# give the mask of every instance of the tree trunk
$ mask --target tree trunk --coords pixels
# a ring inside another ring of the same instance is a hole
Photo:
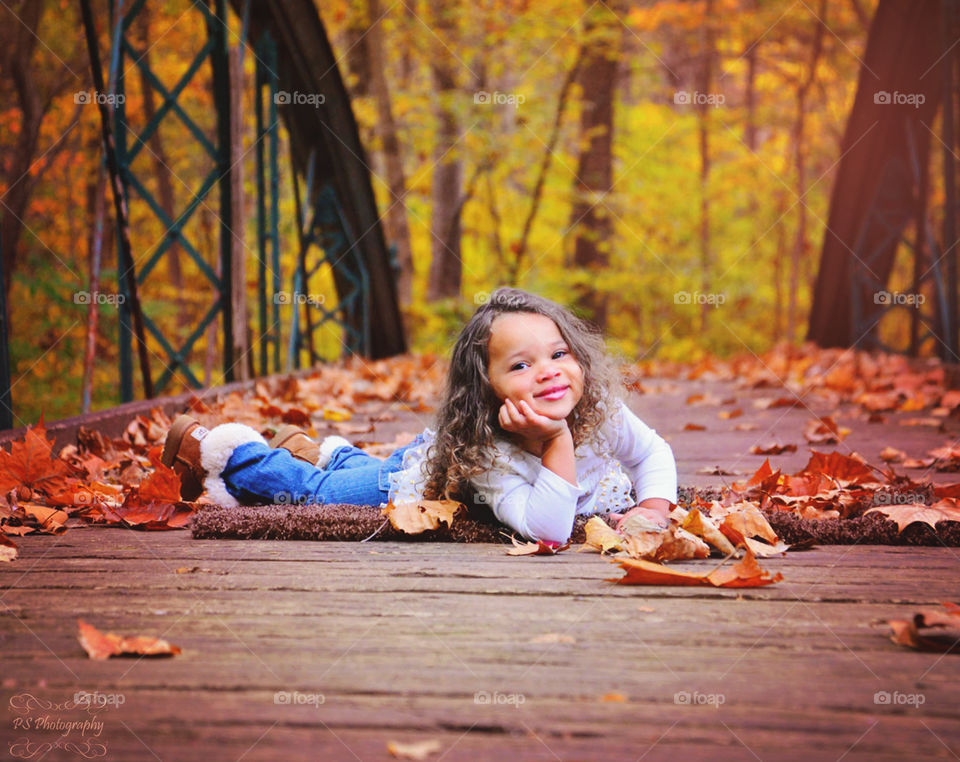
[[[233,355],[238,380],[246,380],[253,377],[252,356],[249,350],[247,325],[248,321],[246,275],[247,250],[244,238],[246,224],[243,177],[243,133],[244,125],[242,112],[244,83],[241,58],[242,48],[238,45],[229,50],[230,84],[230,124],[231,156],[237,157],[232,166],[230,176],[232,206],[231,255],[231,280]]]
[[[450,54],[437,39],[433,48],[431,67],[435,89],[435,110],[438,123],[437,137],[434,150],[434,165],[432,185],[431,251],[432,255],[427,293],[428,301],[459,297],[462,277],[460,220],[462,177],[462,162],[455,147],[459,137],[457,118],[449,102],[457,94],[455,74],[458,63],[451,61]],[[450,40],[454,29],[453,9],[447,0],[432,0],[431,5],[434,12],[434,27],[439,38],[445,41]]]
[[[573,191],[574,200],[570,227],[574,235],[574,265],[586,273],[591,284],[595,284],[597,276],[608,267],[613,234],[613,223],[606,205],[606,195],[612,189],[612,150],[614,97],[621,24],[616,16],[617,7],[608,1],[594,4],[586,14],[583,59],[579,74],[582,102],[580,133],[581,149]],[[602,329],[607,325],[607,294],[593,285],[585,283],[578,287],[577,301],[591,320]]]
[[[389,89],[384,64],[384,39],[380,20],[383,13],[378,0],[368,0],[368,15],[370,22],[370,30],[367,35],[368,68],[371,88],[376,102],[378,117],[376,127],[380,140],[389,192],[388,207],[385,214],[385,225],[388,242],[396,245],[396,258],[399,271],[397,281],[398,297],[402,307],[408,307],[412,300],[413,261],[406,205],[406,181],[403,165],[402,146],[397,135],[397,129],[393,116]]]
[[[701,290],[703,294],[708,294],[711,288],[712,257],[710,235],[710,217],[709,178],[711,166],[709,139],[709,113],[713,106],[708,98],[712,94],[713,74],[715,51],[715,36],[713,26],[713,0],[707,0],[704,11],[703,40],[698,77],[698,98],[696,104],[699,145],[700,167],[700,225],[699,236],[701,260]],[[708,310],[712,307],[708,301],[704,300],[700,302],[700,331],[706,330]]]
[[[346,64],[346,70],[350,73],[349,82],[351,97],[368,96],[372,73],[369,67],[371,53],[369,49],[374,43],[369,34],[370,24],[377,24],[380,14],[371,13],[366,18],[361,7],[357,2],[346,2],[345,9],[347,20],[344,29],[346,52],[343,56]]]
[[[18,254],[19,241],[23,228],[23,222],[34,185],[30,172],[36,152],[43,113],[40,94],[34,80],[31,59],[38,39],[37,32],[44,7],[44,3],[27,0],[22,0],[12,12],[20,19],[12,27],[12,39],[5,40],[0,54],[4,76],[12,80],[21,114],[20,129],[11,163],[11,169],[5,183],[6,189],[3,198],[2,231],[0,237],[3,243],[3,277],[7,309],[9,315],[9,293]]]
[[[854,320],[853,301],[857,300],[863,309],[858,318],[869,322],[876,311],[875,294],[885,286],[891,270],[899,236],[907,222],[915,217],[916,200],[912,180],[901,168],[912,166],[907,131],[913,135],[917,159],[921,165],[929,161],[930,133],[924,125],[932,124],[941,101],[942,79],[940,67],[934,65],[941,54],[939,1],[923,0],[908,4],[892,0],[881,0],[872,21],[855,98],[841,146],[841,158],[831,195],[830,208],[813,298],[808,338],[823,346],[851,346],[861,338]],[[923,96],[923,104],[888,102],[894,93]],[[873,282],[854,283],[858,271]]]

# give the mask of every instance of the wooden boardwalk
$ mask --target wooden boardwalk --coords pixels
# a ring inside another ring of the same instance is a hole
[[[959,599],[960,548],[823,547],[763,563],[786,577],[778,586],[745,591],[616,586],[603,580],[621,573],[601,556],[568,552],[549,558],[514,558],[500,545],[196,541],[185,531],[151,533],[79,527],[60,535],[19,538],[21,558],[0,566],[0,753],[6,758],[149,760],[386,760],[388,742],[438,741],[432,760],[900,760],[960,758],[960,655],[916,654],[893,645],[872,619],[908,617],[915,608]],[[797,453],[771,458],[776,467],[796,471],[810,457],[800,431],[813,414],[804,408],[758,410],[752,400],[778,393],[707,382],[670,382],[671,393],[634,396],[630,404],[674,446],[682,486],[709,486],[751,474],[764,459],[747,453],[750,445],[776,439],[801,445]],[[884,424],[867,424],[849,404],[839,408],[839,422],[854,430],[843,444],[816,449],[860,452],[875,464],[884,445],[897,446],[915,458],[955,437],[960,421],[946,420],[944,430],[898,425],[896,413]],[[176,658],[89,660],[76,639],[78,617],[105,631],[163,636],[184,650]],[[376,427],[374,442],[422,428],[430,420],[412,414]],[[687,406],[685,398],[700,391],[736,401],[725,405]],[[738,471],[740,476],[719,478],[696,473],[704,464]],[[94,696],[89,711],[70,704],[79,690]],[[738,419],[719,419],[720,409],[743,408]],[[922,477],[957,482],[957,475],[929,472]],[[813,399],[810,408],[819,414],[836,412]],[[743,420],[758,424],[754,431],[733,430]],[[706,431],[683,431],[690,422],[705,424]],[[703,560],[679,568],[707,568]]]
[[[107,759],[218,760],[388,760],[387,743],[437,739],[441,749],[429,759],[618,760],[740,759],[853,760],[955,759],[960,752],[960,655],[916,654],[893,645],[871,619],[908,615],[912,608],[957,598],[958,551],[949,548],[833,547],[816,549],[765,562],[786,576],[776,587],[744,591],[626,587],[603,581],[620,573],[600,556],[567,552],[554,557],[514,558],[499,545],[196,541],[186,532],[153,533],[76,528],[59,537],[24,537],[18,561],[0,566],[0,646],[2,650],[2,754],[18,759],[23,749],[58,740],[55,722],[97,718],[101,734],[84,738],[105,747]],[[78,616],[106,631],[159,635],[184,649],[176,658],[89,660],[76,639]],[[78,690],[95,695],[100,711],[63,708]],[[84,758],[74,751],[54,748],[43,760]],[[28,694],[49,703],[18,713]],[[32,717],[34,725],[14,727],[17,717]],[[177,574],[177,568],[196,566],[205,571]],[[64,738],[83,742],[77,728]]]

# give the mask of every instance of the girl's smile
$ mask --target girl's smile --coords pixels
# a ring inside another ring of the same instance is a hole
[[[550,318],[534,313],[517,312],[502,314],[493,321],[489,343],[489,372],[490,382],[496,396],[502,401],[509,399],[516,403],[523,399],[538,413],[557,420],[567,417],[580,401],[583,393],[583,372],[579,363],[570,351],[557,326]]]

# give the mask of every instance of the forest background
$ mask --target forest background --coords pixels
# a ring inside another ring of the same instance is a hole
[[[522,286],[573,306],[605,327],[611,349],[628,359],[686,359],[768,349],[777,341],[800,342],[804,338],[832,184],[876,0],[701,0],[697,2],[566,2],[555,0],[337,0],[317,4],[351,95],[388,241],[396,247],[404,318],[412,350],[444,352],[466,316],[499,284]],[[98,108],[77,94],[93,89],[78,4],[67,0],[23,0],[4,5],[0,37],[0,188],[16,425],[80,413],[88,313],[77,294],[88,290],[98,199],[107,198],[101,292],[117,291],[114,222],[104,181]],[[136,29],[145,54],[168,87],[182,74],[207,34],[184,0],[151,0]],[[175,251],[140,290],[144,312],[173,335],[185,336],[212,300],[189,258]],[[179,210],[209,168],[172,127],[160,129],[135,167],[153,193]],[[117,404],[117,309],[107,301],[99,305],[91,404],[94,409]],[[253,104],[243,105],[248,302],[253,306],[256,292]],[[292,273],[297,235],[289,165],[282,163],[280,213],[285,273]],[[139,260],[156,247],[166,231],[135,199],[130,208],[134,257]],[[211,136],[216,129],[209,78],[191,83],[180,99],[184,108]],[[191,366],[206,385],[222,382],[218,333],[210,330],[191,355]],[[218,253],[216,200],[201,206],[189,229],[213,267]],[[127,112],[148,115],[158,99],[128,61]],[[102,56],[109,50],[107,1],[95,0]],[[308,290],[334,300],[330,278],[321,274]],[[246,101],[252,100],[253,55],[243,57]],[[328,358],[339,355],[339,337],[330,335],[322,349]],[[231,47],[239,45],[240,21],[231,17]],[[906,330],[894,319],[881,330],[894,335]],[[906,281],[906,264],[899,263],[892,280]],[[931,207],[943,194],[933,181]],[[178,379],[165,393],[183,391]]]

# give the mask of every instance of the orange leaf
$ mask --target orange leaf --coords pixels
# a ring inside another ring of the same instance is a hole
[[[0,533],[0,561],[5,562],[10,562],[16,559],[18,552],[18,547],[13,541],[6,537],[5,533]]]
[[[33,503],[22,503],[17,507],[21,510],[30,518],[37,522],[37,527],[40,531],[51,534],[61,534],[66,531],[65,523],[68,517],[66,512],[56,509]]]
[[[775,441],[763,446],[753,445],[749,450],[750,453],[756,455],[778,455],[787,452],[796,452],[797,448],[796,444],[778,444]]]
[[[772,576],[758,564],[752,552],[747,548],[743,559],[730,567],[716,569],[708,573],[694,573],[670,569],[663,565],[641,560],[627,558],[613,560],[627,572],[623,578],[606,580],[622,584],[732,587],[756,587],[770,585],[782,580],[780,572]]]
[[[153,503],[179,503],[181,499],[180,494],[180,478],[173,469],[160,463],[155,463],[155,471],[142,481],[136,490],[138,501],[146,504]]]
[[[932,505],[916,504],[886,505],[869,509],[864,513],[880,512],[897,523],[899,533],[912,523],[919,522],[925,523],[935,529],[938,522],[945,521],[951,521],[960,522],[960,502],[957,498],[947,497]]]
[[[417,534],[427,530],[433,530],[439,527],[441,522],[445,523],[448,527],[452,525],[453,517],[459,509],[463,507],[461,503],[451,500],[421,500],[423,501],[396,504],[390,503],[383,509],[383,515],[388,517],[392,526],[400,531],[410,534]]]
[[[10,452],[0,449],[0,492],[5,493],[16,487],[23,486],[44,490],[46,481],[66,474],[67,468],[63,461],[51,457],[53,438],[48,439],[42,421],[35,426],[28,428],[23,441],[12,442]]]
[[[98,660],[104,660],[116,655],[172,656],[181,652],[180,648],[169,643],[165,640],[150,636],[122,636],[112,633],[104,633],[78,618],[79,631],[78,640],[91,659]]]
[[[854,484],[879,484],[871,468],[861,460],[835,452],[827,453],[813,452],[807,464],[798,474],[823,474],[843,486],[848,486]]]
[[[116,507],[101,506],[102,515],[108,524],[122,524],[128,527],[149,530],[160,530],[184,528],[196,509],[189,504],[151,503],[144,505],[134,500],[130,500],[128,495],[128,499],[122,506]]]
[[[926,609],[916,612],[910,620],[886,620],[892,631],[890,637],[895,644],[905,646],[917,650],[943,653],[953,651],[960,641],[960,607],[948,602],[943,602],[944,610]]]

